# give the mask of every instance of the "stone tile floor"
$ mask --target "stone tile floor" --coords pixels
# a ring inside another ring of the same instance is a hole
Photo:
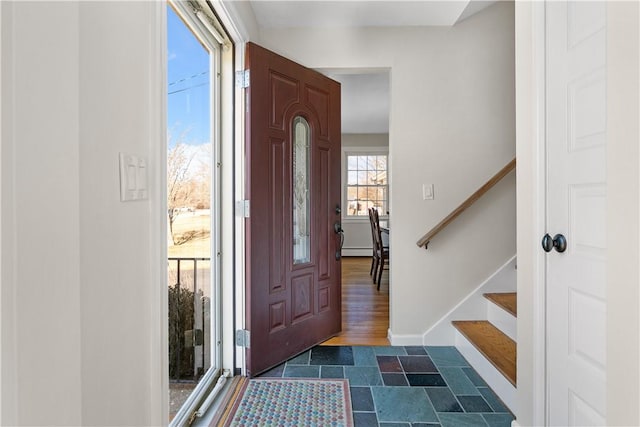
[[[478,426],[491,427],[510,427],[513,415],[454,347],[377,347],[355,346],[318,346],[261,375],[261,377],[344,378],[349,379],[355,427],[406,427],[429,426],[456,427]]]

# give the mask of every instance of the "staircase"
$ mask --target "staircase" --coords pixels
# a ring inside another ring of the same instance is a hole
[[[516,415],[516,372],[517,298],[516,293],[511,291],[516,290],[515,255],[483,283],[468,295],[424,333],[422,342],[426,345],[449,345],[453,339],[456,347],[512,412]],[[516,168],[515,158],[504,167],[416,242],[417,246],[427,248],[432,239],[492,188]],[[455,339],[452,335],[451,325],[455,328]],[[471,318],[483,320],[458,320]]]
[[[503,401],[512,412],[516,414],[516,360],[517,350],[516,346],[517,322],[517,296],[515,292],[506,292],[502,293],[487,293],[483,294],[487,301],[487,320],[455,320],[451,322],[456,330],[455,344],[458,349],[485,381]]]

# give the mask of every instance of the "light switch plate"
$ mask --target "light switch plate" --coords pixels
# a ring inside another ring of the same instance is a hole
[[[119,153],[120,184],[120,189],[121,201],[126,202],[124,201],[144,200],[148,199],[147,178],[147,161],[145,158],[125,153]]]
[[[432,184],[423,184],[423,189],[422,187],[423,193],[423,200],[433,200],[434,198],[434,185]]]

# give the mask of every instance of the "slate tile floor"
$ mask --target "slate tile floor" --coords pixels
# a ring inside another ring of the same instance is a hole
[[[479,426],[488,427],[510,427],[513,415],[454,347],[408,347],[318,346],[261,375],[265,377],[342,378],[349,379],[355,427],[413,427],[424,426],[465,427]]]

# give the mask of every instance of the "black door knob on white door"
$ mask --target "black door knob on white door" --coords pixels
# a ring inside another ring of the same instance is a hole
[[[564,235],[560,234],[556,234],[553,238],[548,234],[544,234],[546,235],[542,238],[542,247],[545,252],[550,252],[554,247],[557,252],[561,253],[565,251],[567,246],[567,241]]]

